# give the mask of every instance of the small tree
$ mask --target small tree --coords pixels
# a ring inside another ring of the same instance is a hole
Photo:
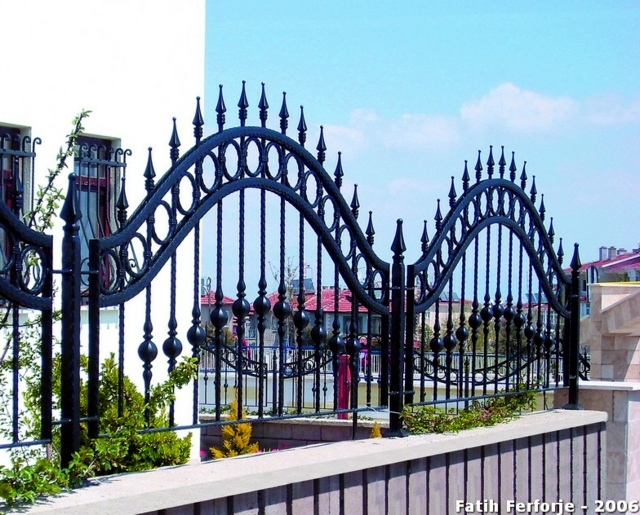
[[[222,446],[219,448],[211,446],[210,451],[214,459],[218,459],[242,455],[255,453],[259,451],[259,446],[257,442],[250,443],[252,428],[251,423],[238,423],[222,426],[221,430],[222,436]],[[228,420],[238,420],[238,401],[237,390],[234,399],[230,404],[230,412]],[[243,408],[242,413],[242,418],[246,418],[246,413]]]

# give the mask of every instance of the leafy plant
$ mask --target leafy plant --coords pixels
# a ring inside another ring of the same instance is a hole
[[[11,466],[0,466],[0,499],[4,499],[4,506],[9,507],[18,503],[33,502],[36,498],[54,494],[82,483],[87,477],[120,472],[141,470],[186,462],[189,456],[191,435],[180,438],[172,431],[141,433],[140,429],[147,426],[168,427],[167,407],[175,399],[174,390],[187,384],[197,375],[196,359],[186,357],[170,374],[169,379],[151,389],[148,402],[127,377],[123,377],[124,391],[124,416],[118,416],[118,370],[113,354],[102,364],[100,376],[100,412],[99,431],[102,436],[97,439],[89,439],[86,430],[81,435],[81,447],[67,470],[60,468],[60,430],[54,432],[51,444],[44,448],[20,447],[10,450]],[[9,331],[0,349],[0,433],[10,441],[13,436],[13,397],[12,376],[14,369],[18,371],[22,394],[19,424],[19,439],[39,439],[41,426],[40,413],[41,378],[41,322],[38,314],[22,321],[20,326],[18,363],[14,362],[12,347],[14,341]],[[52,228],[61,202],[64,198],[63,191],[55,186],[55,180],[67,166],[67,160],[75,155],[77,137],[83,129],[82,123],[90,111],[82,111],[74,121],[73,131],[67,136],[66,148],[58,152],[56,169],[49,169],[45,186],[38,188],[33,210],[25,216],[25,224],[36,230],[43,231]],[[53,357],[52,408],[60,409],[61,380],[60,354]],[[6,303],[0,314],[0,330],[11,324],[12,304]],[[80,387],[82,418],[87,416],[87,384],[82,380]],[[81,368],[86,374],[88,367],[87,356],[81,356]],[[59,313],[55,312],[54,319],[59,321]]]
[[[240,423],[225,425],[221,427],[222,441],[222,448],[211,447],[210,451],[213,458],[218,459],[259,452],[259,443],[250,443],[252,428],[251,423]],[[230,411],[228,416],[228,420],[238,420],[238,403],[237,392],[234,399],[230,404]],[[246,418],[246,413],[243,408],[242,413],[242,418]]]
[[[447,411],[432,406],[418,407],[406,405],[400,415],[410,432],[415,434],[432,433],[458,432],[462,430],[478,427],[490,426],[510,420],[525,411],[533,411],[536,407],[536,391],[526,390],[525,386],[519,386],[515,393],[498,395],[487,399],[483,402],[475,401],[468,407],[457,412],[454,408]]]

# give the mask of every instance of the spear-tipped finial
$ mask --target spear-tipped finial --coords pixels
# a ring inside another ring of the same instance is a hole
[[[470,180],[470,178],[468,170],[468,163],[466,159],[464,162],[465,163],[464,168],[462,179],[463,187],[463,191],[467,191]]]
[[[427,220],[424,220],[424,224],[423,231],[421,238],[421,248],[423,255],[426,254],[426,253],[428,249],[429,239],[427,227]]]
[[[224,127],[225,119],[226,106],[223,97],[223,86],[221,83],[219,86],[219,94],[216,109],[217,116],[218,132],[222,131]]]
[[[486,165],[487,163],[487,170],[488,178],[490,179],[492,178],[495,164],[492,151],[492,145],[490,145],[490,150],[488,159]]]
[[[400,255],[404,253],[406,249],[405,241],[404,241],[402,225],[403,225],[403,220],[398,218],[397,222],[397,226],[396,231],[393,242],[391,247],[391,251],[396,255]]]
[[[561,238],[559,238],[559,247],[557,253],[559,263],[562,265],[564,256],[563,243],[563,239]]]
[[[553,243],[554,242],[555,232],[553,225],[553,217],[551,217],[550,220],[550,225],[548,231],[548,235],[550,239],[551,243]]]
[[[179,146],[181,145],[177,130],[176,123],[176,119],[177,118],[173,117],[173,128],[171,138],[169,143],[170,149],[170,157],[173,165],[177,160],[179,156]]]
[[[535,181],[535,176],[533,176],[532,179],[532,185],[530,191],[530,195],[531,201],[535,203],[537,194],[536,182]]]
[[[283,92],[283,98],[281,108],[279,113],[280,121],[280,126],[282,134],[286,134],[286,131],[288,127],[288,122],[289,114],[286,101],[286,92]]]
[[[515,182],[517,168],[515,162],[515,152],[512,152],[511,162],[509,168],[510,174],[510,178],[511,182]]]
[[[366,230],[366,234],[368,243],[373,247],[374,241],[375,230],[374,228],[372,220],[372,211],[369,211],[369,215],[368,224]]]
[[[307,127],[304,115],[304,108],[301,104],[300,109],[300,119],[297,128],[299,134],[298,136],[299,142],[303,147],[306,140],[306,135]]]
[[[324,163],[327,149],[324,138],[323,131],[323,127],[321,124],[320,129],[320,134],[318,143],[316,149],[318,151],[317,156],[318,161],[322,164]]]
[[[499,172],[500,178],[504,178],[504,174],[506,165],[506,161],[504,155],[504,146],[501,146],[501,156],[499,160]]]
[[[341,152],[338,152],[338,160],[334,174],[335,179],[335,183],[338,188],[341,188],[342,184],[342,179],[344,175],[344,174],[341,161]]]
[[[196,141],[196,145],[200,143],[203,133],[204,121],[200,106],[200,98],[198,95],[196,98],[197,104],[195,114],[192,123],[194,126],[194,136]]]
[[[358,186],[357,184],[354,184],[354,191],[352,200],[350,206],[353,214],[356,219],[358,218],[360,204],[359,202],[357,190]]]
[[[268,115],[268,111],[269,105],[266,97],[265,88],[265,84],[263,81],[261,84],[261,95],[260,100],[258,105],[260,112],[259,116],[261,121],[261,126],[264,127],[266,126],[266,122]]]
[[[125,225],[127,218],[127,209],[129,206],[126,194],[126,177],[123,172],[121,179],[121,187],[116,206],[118,213],[117,217],[121,228]]]
[[[454,176],[451,176],[451,185],[449,193],[449,204],[452,208],[455,203],[457,196],[456,190],[455,189],[455,185]]]
[[[78,211],[76,203],[76,175],[72,173],[68,175],[68,188],[64,203],[60,213],[61,219],[66,222],[66,225],[70,226],[76,224],[81,217],[81,213]]]
[[[149,194],[154,188],[154,179],[156,175],[153,164],[152,159],[152,147],[148,147],[148,157],[146,167],[144,172],[145,182],[145,189]]]
[[[524,191],[526,188],[527,179],[528,179],[526,172],[526,166],[527,162],[525,161],[524,160],[522,172],[520,176],[521,186],[521,187]]]
[[[578,272],[581,266],[581,261],[579,255],[579,244],[575,242],[574,247],[574,252],[570,266],[574,272]]]
[[[476,176],[476,182],[480,182],[482,174],[483,167],[481,161],[481,150],[478,150],[478,156],[477,161],[475,166]]]
[[[440,228],[440,225],[443,219],[440,207],[440,199],[437,199],[437,208],[436,213],[434,219],[436,223],[435,226],[437,232]]]
[[[245,126],[246,121],[247,117],[247,109],[249,105],[246,93],[246,86],[245,88],[246,81],[243,79],[242,84],[241,96],[237,105],[239,108],[239,118],[241,126]]]
[[[544,194],[541,195],[541,200],[539,210],[540,215],[542,220],[544,221],[545,217],[546,209],[544,202]]]

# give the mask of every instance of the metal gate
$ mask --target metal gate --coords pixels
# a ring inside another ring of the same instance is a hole
[[[61,215],[65,223],[62,251],[62,372],[64,376],[61,411],[62,459],[65,464],[79,445],[81,426],[86,423],[90,437],[98,437],[100,359],[105,345],[104,312],[117,312],[117,358],[120,376],[124,378],[126,353],[134,346],[140,362],[127,361],[127,374],[142,374],[146,395],[163,367],[156,362],[161,348],[170,372],[183,354],[199,359],[200,371],[192,386],[190,421],[178,420],[172,404],[167,428],[139,428],[149,430],[201,427],[198,410],[206,405],[221,424],[223,407],[234,393],[241,406],[253,403],[257,420],[350,413],[356,425],[359,412],[383,409],[389,413],[390,435],[403,433],[400,414],[404,404],[441,404],[455,408],[473,399],[510,392],[521,385],[541,391],[570,387],[570,407],[577,407],[578,321],[577,277],[580,265],[576,244],[569,276],[564,270],[562,241],[555,251],[553,223],[546,225],[544,201],[538,203],[535,179],[529,188],[524,166],[517,180],[514,156],[507,167],[503,148],[496,168],[491,148],[484,168],[479,154],[473,178],[465,163],[458,194],[453,176],[445,214],[438,201],[433,224],[426,224],[420,243],[421,258],[406,266],[402,219],[398,220],[389,262],[374,247],[374,218],[370,212],[362,230],[357,189],[345,199],[340,154],[332,174],[325,169],[326,149],[322,126],[314,155],[306,149],[307,127],[301,107],[295,139],[289,136],[289,112],[284,94],[278,116],[279,131],[267,127],[268,105],[263,84],[258,106],[259,126],[247,125],[249,105],[244,84],[238,104],[239,127],[225,128],[226,109],[221,86],[217,104],[217,132],[203,139],[204,121],[198,103],[193,121],[195,143],[182,157],[175,121],[169,145],[170,168],[157,182],[151,149],[144,175],[145,200],[129,215],[126,187],[135,179],[123,176],[116,205],[117,231],[89,242],[88,271],[82,273],[79,233],[80,210],[74,177],[70,178],[67,200]],[[81,412],[79,359],[84,348],[89,358],[87,413]],[[338,393],[339,370],[347,366],[351,380],[348,405],[342,405]],[[82,342],[81,306],[87,305],[88,340]],[[122,378],[120,389],[120,413],[124,404]]]

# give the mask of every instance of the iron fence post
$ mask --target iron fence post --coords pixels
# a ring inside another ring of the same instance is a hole
[[[61,211],[60,216],[65,223],[62,244],[61,319],[61,377],[65,379],[61,381],[61,466],[67,468],[72,458],[72,454],[78,451],[80,446],[80,287],[81,283],[80,270],[81,259],[78,222],[81,216],[77,209],[75,175],[70,173],[67,196]]]
[[[403,398],[404,343],[405,321],[404,317],[405,299],[405,267],[403,254],[406,248],[403,236],[402,226],[403,220],[398,219],[395,237],[391,249],[393,253],[391,276],[391,300],[390,357],[383,356],[382,359],[390,359],[389,423],[389,429],[385,432],[384,437],[393,437],[406,436],[406,432],[402,427],[400,415],[403,408]]]
[[[576,242],[574,249],[574,254],[571,263],[571,271],[570,316],[570,339],[569,344],[565,349],[565,355],[564,359],[569,361],[569,396],[568,403],[562,409],[580,410],[584,408],[579,404],[578,395],[578,377],[579,355],[580,331],[580,314],[579,281],[579,274],[581,263],[578,250],[579,246]]]

